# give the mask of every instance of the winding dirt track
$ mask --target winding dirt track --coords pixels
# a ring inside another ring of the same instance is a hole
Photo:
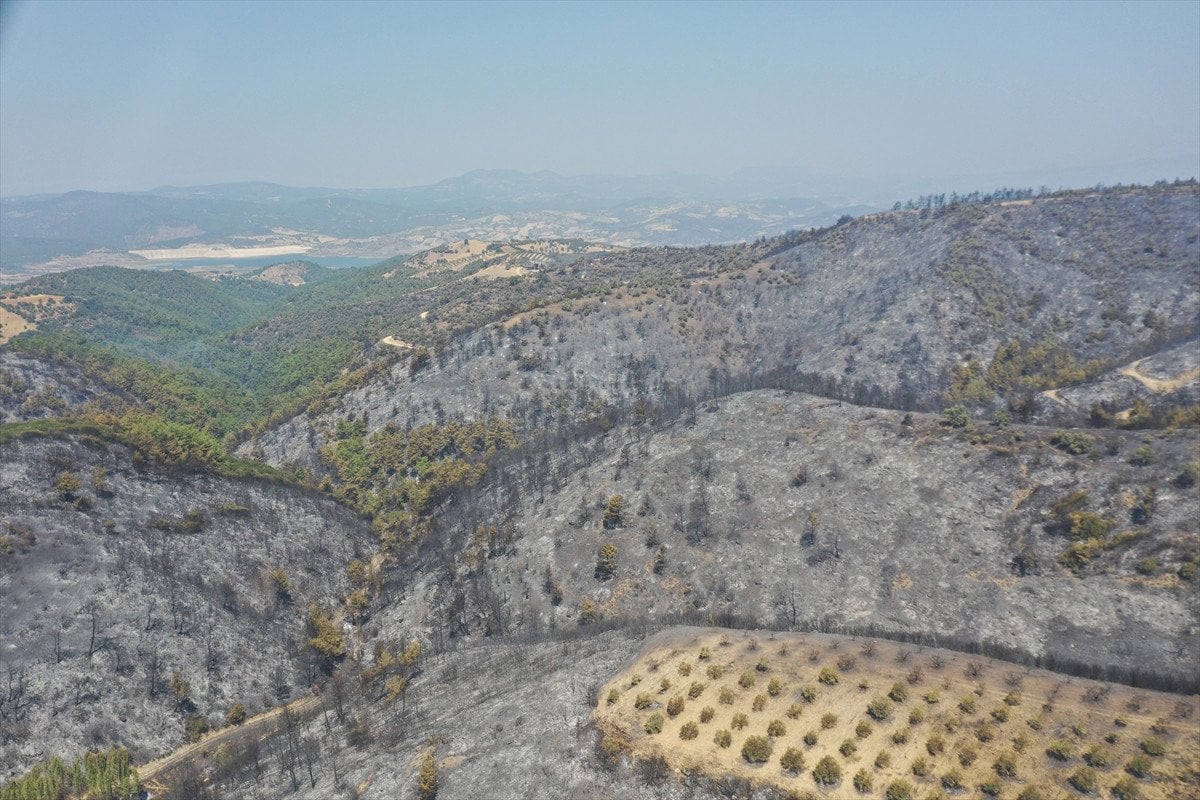
[[[284,705],[264,712],[248,719],[242,725],[226,727],[208,734],[195,743],[186,745],[160,758],[137,767],[139,779],[146,784],[156,782],[191,757],[205,751],[211,751],[226,740],[252,732],[258,735],[264,734],[282,715],[284,709],[290,710],[293,714],[300,715],[319,706],[320,698],[314,695],[309,695]]]
[[[1176,391],[1192,381],[1200,377],[1200,367],[1187,371],[1169,379],[1162,379],[1147,375],[1139,370],[1139,366],[1147,359],[1142,359],[1120,368],[1118,372],[1139,382],[1151,390],[1159,394],[1166,394]]]

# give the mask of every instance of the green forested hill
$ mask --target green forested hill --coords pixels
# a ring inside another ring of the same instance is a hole
[[[362,270],[322,271],[314,282],[292,287],[238,276],[213,279],[178,271],[155,272],[109,267],[83,269],[38,278],[21,285],[19,294],[61,294],[74,310],[41,322],[38,330],[17,338],[10,346],[26,354],[74,362],[95,380],[133,395],[161,414],[224,435],[291,410],[346,373],[373,362],[386,363],[402,354],[398,351],[370,352],[383,336],[400,333],[426,342],[572,292],[572,271],[555,272],[555,279],[465,280],[489,262],[486,258],[466,270],[419,271],[402,256]],[[423,335],[418,336],[406,326],[421,319],[420,312],[445,306],[470,310],[456,315],[453,325],[422,322]],[[558,255],[546,261],[568,263],[575,257]]]
[[[63,295],[67,300],[76,304],[76,311],[62,327],[81,335],[122,348],[172,357],[186,340],[241,328],[272,312],[289,293],[289,288],[265,282],[236,279],[211,280],[180,271],[149,271],[107,267],[98,267],[45,276],[21,285],[25,292]]]

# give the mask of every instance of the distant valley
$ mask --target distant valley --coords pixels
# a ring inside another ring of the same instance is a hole
[[[324,263],[323,259],[382,259],[469,238],[489,241],[575,239],[620,246],[725,244],[776,235],[792,229],[824,226],[844,215],[879,210],[871,204],[847,199],[818,200],[806,196],[799,184],[783,195],[769,193],[786,187],[696,179],[626,179],[601,176],[569,178],[550,173],[476,172],[426,187],[391,190],[298,189],[268,184],[232,184],[121,194],[81,193],[0,199],[0,266],[6,283],[34,275],[90,266],[189,268],[197,259],[235,271],[247,258],[294,255]]]

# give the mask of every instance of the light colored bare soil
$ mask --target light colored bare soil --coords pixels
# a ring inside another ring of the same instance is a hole
[[[219,245],[197,245],[188,247],[161,249],[152,249],[130,250],[132,254],[148,260],[165,260],[211,258],[242,258],[306,254],[311,248],[306,245],[286,245],[247,247],[243,248]]]
[[[494,279],[527,275],[527,270],[523,267],[519,266],[515,266],[505,263],[497,263],[488,266],[474,273],[471,277],[484,278],[490,278]]]
[[[35,295],[9,296],[0,298],[0,345],[4,344],[20,333],[37,329],[37,322],[45,313],[54,313],[60,306],[70,309],[73,305],[64,303],[64,297],[60,295],[34,294]],[[39,308],[31,320],[10,309],[22,305],[32,305]]]
[[[1150,758],[1153,778],[1138,781],[1143,798],[1200,797],[1196,764],[1200,762],[1200,699],[1100,683],[976,656],[885,641],[816,634],[757,633],[716,629],[710,632],[692,629],[680,638],[655,637],[633,664],[602,688],[595,716],[601,728],[638,758],[662,756],[674,769],[744,777],[757,784],[831,797],[880,796],[895,779],[913,782],[922,798],[940,786],[942,777],[957,769],[969,791],[990,780],[999,780],[1003,797],[1015,797],[1025,784],[1074,796],[1067,780],[1085,765],[1084,755],[1093,751],[1104,754],[1106,764],[1093,766],[1102,797],[1126,775],[1125,764],[1142,753],[1142,743],[1155,737],[1165,744],[1166,754]],[[771,739],[772,753],[766,764],[752,765],[742,757],[742,745],[750,735],[765,736],[771,720],[782,722],[786,732]],[[822,789],[813,779],[812,769],[824,756],[831,756],[843,770],[840,784]],[[866,714],[871,701],[889,694],[895,684],[906,694],[881,722]],[[803,753],[804,771],[784,772],[779,758],[793,746]],[[1012,754],[1017,766],[1015,777],[999,777],[993,765],[1002,754]],[[861,769],[871,776],[874,789],[862,796],[853,789],[852,778]],[[1073,755],[1063,762],[1050,757],[1046,750],[1060,740],[1068,743]],[[660,734],[646,733],[645,721],[656,712],[665,720]],[[699,725],[697,738],[681,740],[681,728],[690,721]],[[713,741],[717,730],[730,731],[733,743],[724,749]],[[839,682],[828,686],[818,679],[823,667],[836,671]],[[683,697],[683,710],[671,717],[666,708],[672,698]],[[737,731],[731,725],[735,714],[746,714],[749,726]],[[913,765],[924,758],[929,770],[925,777],[913,775]],[[801,687],[816,689],[812,703],[800,698]],[[639,695],[648,695],[651,705],[640,710],[634,706]],[[719,701],[722,688],[734,692],[732,705]],[[705,707],[714,709],[711,721],[702,724],[698,718]],[[772,677],[780,682],[778,697],[767,691]],[[804,736],[811,731],[818,737],[815,745],[805,745]],[[838,751],[845,741],[854,744],[850,756]],[[891,763],[877,766],[878,754],[887,752]],[[963,751],[975,751],[975,760],[959,761]],[[749,687],[738,684],[743,673],[754,679]],[[766,704],[759,712],[752,709],[756,695]],[[701,687],[697,698],[688,697],[694,683]],[[707,673],[713,665],[722,670],[719,678]]]
[[[1168,379],[1161,379],[1146,374],[1140,371],[1139,366],[1146,358],[1120,368],[1119,373],[1137,381],[1152,391],[1161,394],[1167,394],[1178,390],[1200,377],[1200,366]]]
[[[17,335],[26,331],[36,329],[36,324],[28,321],[19,315],[0,306],[0,345],[4,344]]]

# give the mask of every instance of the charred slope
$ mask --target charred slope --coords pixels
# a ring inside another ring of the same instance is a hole
[[[415,625],[431,640],[571,628],[603,619],[617,623],[681,615],[778,627],[889,631],[964,648],[985,646],[995,653],[1119,680],[1167,678],[1167,685],[1187,685],[1197,658],[1195,573],[1200,556],[1194,488],[1188,484],[1195,434],[1183,431],[1131,442],[1116,431],[1076,439],[1033,426],[953,431],[934,417],[854,407],[800,394],[761,391],[736,395],[662,428],[634,426],[588,440],[539,445],[495,470],[490,481],[445,503],[422,542],[422,556],[401,567],[394,582],[400,598],[378,614],[370,629],[386,636]]]
[[[738,248],[639,252],[587,258],[557,269],[585,285],[589,271],[620,264],[627,277],[592,296],[549,305],[453,340],[425,370],[401,363],[330,404],[318,404],[244,446],[273,463],[316,464],[316,451],[339,419],[365,419],[369,430],[460,415],[507,414],[536,429],[561,418],[578,420],[605,406],[657,401],[680,392],[698,398],[764,386],[803,390],[880,407],[930,409],[965,401],[982,415],[1007,405],[1019,415],[1037,411],[1037,391],[1077,383],[1193,335],[1200,306],[1200,236],[1195,229],[1200,193],[1193,185],[1069,194],[1023,201],[959,206],[936,212],[892,212],[781,240],[782,252],[753,261],[731,254]],[[411,341],[434,340],[448,308],[420,318],[414,309],[394,323]],[[648,288],[644,278],[669,266],[679,283]],[[1080,410],[1042,404],[1042,417],[1079,420]]]
[[[424,657],[405,699],[388,702],[382,688],[351,674],[329,686],[319,699],[320,707],[289,722],[256,746],[233,737],[224,764],[203,757],[165,777],[174,788],[172,798],[331,798],[416,798],[422,755],[432,753],[438,761],[438,798],[576,798],[647,797],[656,800],[717,796],[708,792],[689,792],[660,772],[657,787],[646,783],[645,776],[627,768],[613,771],[596,753],[596,731],[589,726],[595,688],[634,657],[642,637],[625,632],[610,632],[567,642],[513,642],[464,648]]]
[[[176,747],[182,740],[187,719],[221,721],[232,704],[243,703],[250,713],[304,691],[317,679],[323,666],[303,649],[308,602],[334,605],[346,588],[344,565],[370,543],[370,530],[353,513],[311,492],[263,481],[238,481],[205,474],[139,469],[126,448],[81,440],[37,438],[7,443],[0,451],[0,592],[6,600],[0,627],[0,660],[15,695],[6,692],[0,734],[0,761],[13,770],[53,754],[76,755],[94,746],[127,745],[139,759]],[[171,683],[176,671],[189,686],[185,693]],[[74,475],[79,485],[59,482],[64,473]],[[273,570],[288,576],[285,591]]]
[[[89,403],[110,404],[115,401],[132,402],[120,393],[95,381],[94,377],[85,375],[70,364],[57,364],[47,359],[27,356],[6,349],[0,351],[0,422],[13,422],[59,416],[73,411]]]

